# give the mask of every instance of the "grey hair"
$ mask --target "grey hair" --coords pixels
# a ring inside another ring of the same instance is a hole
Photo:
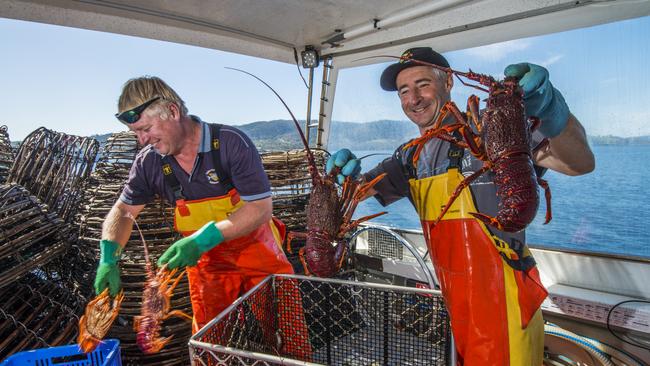
[[[433,75],[441,81],[446,81],[448,77],[448,74],[444,71],[436,68],[432,68],[433,74]]]

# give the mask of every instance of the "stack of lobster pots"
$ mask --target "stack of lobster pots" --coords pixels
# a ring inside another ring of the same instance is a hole
[[[95,169],[86,186],[84,203],[81,210],[79,238],[84,247],[79,256],[82,268],[76,275],[76,281],[80,287],[85,287],[85,293],[92,294],[92,284],[99,255],[98,244],[101,237],[101,226],[106,215],[119,196],[128,176],[128,172],[139,149],[135,135],[129,132],[111,134],[105,144]],[[124,365],[186,365],[190,364],[187,342],[191,334],[191,324],[187,321],[174,317],[164,321],[161,333],[162,337],[173,336],[171,342],[157,354],[145,355],[136,345],[136,334],[133,328],[133,317],[140,314],[142,299],[142,293],[145,283],[145,268],[144,247],[138,232],[135,228],[122,255],[120,263],[122,284],[124,291],[124,299],[117,319],[106,337],[119,339],[121,343],[122,361]],[[151,261],[156,261],[166,248],[178,238],[173,229],[173,212],[171,206],[159,199],[145,206],[145,208],[136,219],[147,245]],[[171,299],[172,309],[192,314],[187,277],[183,276]]]
[[[65,278],[62,259],[76,240],[76,228],[72,223],[81,198],[81,186],[89,175],[96,156],[99,144],[93,139],[68,135],[40,128],[30,134],[21,145],[18,155],[7,176],[7,183],[0,186],[0,297],[7,300],[0,303],[0,359],[22,350],[55,346],[75,342],[78,318],[85,305],[85,300]]]
[[[79,317],[88,301],[95,296],[92,285],[99,255],[98,245],[105,216],[119,197],[134,159],[140,148],[134,134],[127,132],[113,134],[107,140],[97,161],[99,143],[94,139],[68,135],[42,128],[37,129],[24,140],[14,160],[6,127],[0,128],[0,277],[0,298],[4,299],[0,305],[0,360],[19,351],[76,343]],[[191,335],[191,323],[174,317],[163,322],[161,336],[173,336],[171,342],[156,355],[144,355],[136,345],[133,317],[140,314],[145,277],[144,246],[135,229],[121,258],[122,283],[125,295],[119,315],[106,338],[119,338],[121,343],[122,363],[126,365],[189,365],[187,341]],[[288,231],[304,232],[306,224],[305,208],[308,202],[311,183],[305,152],[301,150],[262,153],[262,160],[271,183],[274,203],[274,214],[286,224]],[[151,257],[154,262],[178,236],[173,229],[173,209],[168,203],[159,199],[146,206],[137,219]],[[171,298],[172,309],[191,314],[188,282],[185,276]],[[321,170],[327,157],[325,152],[316,150],[315,155],[317,164]],[[294,252],[289,254],[290,259],[297,260]],[[296,250],[300,243],[294,242]]]
[[[0,126],[0,184],[3,184],[6,180],[9,170],[13,162],[14,158],[10,140],[7,126],[3,125],[4,126]]]
[[[308,203],[312,184],[307,157],[305,150],[289,150],[291,151],[265,152],[261,154],[263,166],[270,180],[273,198],[273,214],[285,224],[288,232],[306,232],[306,207]],[[298,251],[304,244],[304,239],[294,239],[291,244],[291,251],[286,253],[297,273],[301,273],[303,269],[297,256]],[[323,170],[328,154],[325,150],[312,149],[318,170]]]

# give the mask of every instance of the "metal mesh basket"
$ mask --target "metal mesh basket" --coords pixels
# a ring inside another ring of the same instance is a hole
[[[272,275],[235,302],[190,339],[189,345],[192,365],[339,365],[343,366],[380,365],[448,365],[450,330],[448,319],[441,296],[438,291],[350,281],[290,275]]]
[[[347,268],[351,270],[356,280],[384,283],[400,286],[413,287],[420,287],[438,289],[436,278],[430,267],[426,263],[426,254],[421,253],[415,246],[400,234],[387,227],[371,225],[365,225],[350,236],[350,258]]]

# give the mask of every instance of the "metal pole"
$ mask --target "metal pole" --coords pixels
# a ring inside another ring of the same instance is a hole
[[[314,68],[310,68],[309,71],[308,93],[307,108],[307,113],[305,127],[305,135],[308,145],[311,145],[310,141],[311,119],[311,108],[312,104],[313,86],[314,72]]]
[[[331,102],[328,98],[331,88],[330,80],[333,61],[331,57],[325,57],[323,60],[323,72],[321,90],[321,100],[320,105],[319,120],[317,125],[318,129],[316,147],[321,148],[323,147],[323,143],[322,139],[323,131],[324,118],[328,116],[325,115],[326,106]],[[328,127],[331,128],[331,119]]]

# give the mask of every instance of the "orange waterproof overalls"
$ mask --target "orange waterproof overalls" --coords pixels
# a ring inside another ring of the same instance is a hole
[[[515,250],[507,243],[491,233],[485,225],[470,214],[477,211],[470,188],[465,188],[439,223],[433,227],[432,223],[439,215],[449,197],[464,178],[458,168],[450,165],[448,172],[429,177],[409,180],[410,190],[415,208],[419,215],[425,237],[450,317],[458,358],[458,365],[473,366],[503,366],[507,365],[530,366],[542,366],[543,348],[543,322],[540,306],[547,293],[541,282],[533,258],[525,245]],[[455,149],[450,149],[450,160]]]
[[[281,248],[285,233],[284,223],[274,218],[245,236],[223,242],[202,255],[196,266],[187,267],[193,313],[193,333],[195,333],[230,305],[239,297],[259,283],[270,274],[293,274],[293,269]],[[174,176],[166,156],[163,160],[163,172],[165,180],[172,188],[177,199],[174,214],[174,229],[184,236],[190,235],[210,221],[218,222],[225,219],[245,204],[233,187],[223,196],[186,201],[179,190],[180,185]],[[311,352],[306,325],[302,309],[292,309],[290,319],[279,319],[279,327],[284,339],[281,352],[304,359],[309,359]],[[223,171],[219,156],[219,125],[211,125],[212,153],[215,170],[221,182],[228,187],[232,187],[229,178]],[[296,301],[282,300],[300,298],[298,287],[288,287],[279,292],[278,297],[279,314],[288,314],[288,310],[281,307]],[[278,314],[269,314],[270,304],[257,304],[261,306],[252,310],[260,324],[273,324],[269,319]],[[265,338],[270,342],[275,343],[277,334],[266,334]]]

